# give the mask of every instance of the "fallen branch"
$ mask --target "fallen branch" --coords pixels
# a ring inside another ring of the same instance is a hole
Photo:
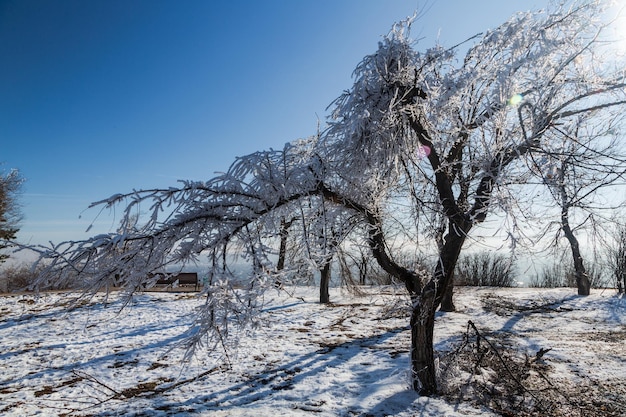
[[[480,341],[481,339],[485,341],[491,350],[496,356],[513,380],[522,390],[530,395],[537,403],[537,407],[541,412],[545,411],[543,407],[540,406],[541,399],[535,395],[535,393],[524,385],[517,376],[516,373],[511,370],[506,360],[502,356],[493,344],[484,336],[480,332],[473,322],[469,319],[468,324],[474,331],[476,335],[477,342],[477,346],[480,347]]]
[[[186,384],[197,381],[215,372],[228,370],[228,366],[224,365],[219,365],[195,376],[187,379],[178,381],[174,383],[164,387],[157,387],[150,393],[145,397],[151,397],[157,395],[162,394],[173,389]]]
[[[174,383],[164,386],[158,385],[164,381],[147,382],[141,383],[134,387],[127,388],[121,391],[118,391],[91,375],[87,373],[75,370],[71,372],[78,377],[88,381],[107,390],[108,392],[98,389],[101,393],[105,394],[107,398],[99,401],[97,405],[113,400],[121,400],[138,397],[150,398],[172,390],[183,385],[197,381],[213,373],[227,369],[226,365],[220,365],[199,374],[191,378],[180,380]]]
[[[88,373],[76,370],[72,370],[72,374],[78,377],[91,382],[104,388],[110,392],[108,395],[114,394],[111,398],[113,398],[120,395],[120,392],[117,391]]]

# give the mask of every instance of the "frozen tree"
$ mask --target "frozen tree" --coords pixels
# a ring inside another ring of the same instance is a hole
[[[625,103],[623,71],[611,71],[601,65],[596,47],[602,24],[598,21],[601,8],[598,2],[581,2],[552,11],[518,14],[498,28],[483,35],[456,66],[456,49],[433,48],[421,54],[415,51],[405,35],[406,27],[399,25],[374,55],[368,57],[357,67],[355,87],[338,99],[326,144],[328,148],[339,148],[340,164],[359,176],[351,177],[344,172],[340,178],[349,184],[363,183],[358,189],[369,201],[359,201],[359,196],[350,197],[353,206],[361,206],[369,223],[373,254],[384,269],[405,283],[413,301],[411,358],[415,389],[426,396],[436,392],[436,372],[432,346],[435,312],[449,284],[462,247],[473,228],[484,221],[491,212],[499,210],[511,213],[525,196],[513,192],[510,182],[529,169],[534,154],[548,147],[561,147],[562,152],[567,152],[566,144],[573,138],[563,133],[582,128],[593,130],[594,125],[620,117]],[[403,189],[421,218],[428,209],[443,214],[447,223],[433,275],[424,281],[408,267],[396,263],[387,252],[383,222],[385,204]]]
[[[10,246],[9,240],[15,239],[16,235],[19,230],[18,225],[21,219],[20,208],[17,199],[23,183],[23,179],[17,170],[12,170],[7,173],[0,175],[0,250],[5,249]],[[5,253],[0,253],[0,264],[4,262],[10,256]],[[8,243],[1,243],[5,241]]]
[[[276,268],[277,272],[278,271],[284,270],[287,253],[287,246],[289,234],[289,229],[295,220],[295,218],[287,220],[284,217],[280,219],[279,240],[280,238],[278,257]]]
[[[493,212],[512,213],[522,197],[510,181],[531,170],[533,156],[545,148],[566,150],[571,137],[562,132],[589,127],[622,113],[626,98],[622,73],[609,71],[597,61],[600,3],[585,0],[548,11],[518,14],[498,28],[471,39],[472,44],[464,53],[462,45],[448,49],[438,46],[419,52],[409,36],[410,20],[394,26],[373,55],[366,56],[354,71],[355,84],[334,102],[327,129],[315,137],[287,144],[283,150],[262,152],[239,158],[226,173],[205,182],[184,182],[180,188],[145,190],[114,196],[94,205],[108,207],[125,204],[121,231],[78,242],[67,242],[48,248],[35,248],[47,263],[35,286],[57,285],[79,272],[87,289],[94,292],[114,279],[130,292],[151,284],[149,274],[169,265],[184,265],[208,255],[212,266],[205,307],[199,312],[190,337],[190,345],[228,346],[239,327],[255,325],[262,292],[277,282],[286,283],[293,272],[288,264],[276,269],[277,245],[286,220],[296,214],[302,227],[290,227],[289,234],[311,250],[301,252],[314,264],[322,267],[349,232],[363,231],[370,252],[381,268],[405,286],[411,298],[411,363],[413,388],[424,396],[437,393],[435,356],[433,338],[436,311],[449,284],[463,245],[471,232]],[[438,255],[432,273],[425,273],[401,255],[403,247],[430,244]],[[132,228],[128,220],[138,205],[151,204],[147,217]],[[243,275],[232,268],[234,258],[250,265]]]

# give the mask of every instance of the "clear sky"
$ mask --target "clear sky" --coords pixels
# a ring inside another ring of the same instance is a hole
[[[315,134],[319,118],[323,124],[329,103],[352,85],[351,73],[364,55],[375,52],[379,40],[394,23],[418,11],[420,15],[411,32],[423,49],[438,42],[451,46],[483,30],[497,26],[517,11],[546,6],[548,0],[232,0],[224,1],[202,0],[169,1],[145,0],[0,0],[0,169],[18,168],[26,180],[21,198],[24,216],[19,237],[23,242],[42,243],[89,237],[84,231],[97,214],[93,209],[80,215],[90,202],[137,188],[176,186],[176,179],[209,179],[214,172],[226,170],[235,157],[263,149],[282,147],[285,142]],[[114,229],[118,221],[107,216],[94,230],[104,233]]]

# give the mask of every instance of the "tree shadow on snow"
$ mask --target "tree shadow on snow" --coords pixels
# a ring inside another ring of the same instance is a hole
[[[223,385],[209,393],[198,395],[181,402],[169,401],[162,397],[146,406],[142,403],[142,416],[158,415],[176,415],[181,412],[192,414],[210,411],[225,413],[246,411],[254,412],[256,402],[272,397],[277,399],[286,407],[290,407],[296,412],[307,412],[324,414],[340,412],[347,415],[391,415],[408,409],[418,396],[410,389],[408,383],[403,391],[394,393],[376,403],[373,407],[361,404],[361,400],[368,396],[376,386],[384,386],[384,379],[398,372],[398,357],[406,363],[406,353],[400,356],[395,352],[389,352],[379,348],[382,343],[406,330],[406,325],[376,335],[358,338],[335,344],[322,346],[318,349],[298,356],[286,363],[279,364],[274,368],[254,372],[251,367],[251,375],[232,374],[231,380],[236,380],[231,384]],[[360,353],[367,349],[376,351],[377,363],[349,363]],[[341,396],[346,390],[352,390],[345,403],[327,404],[322,398]],[[342,377],[333,382],[328,382],[328,378],[334,377],[336,368],[344,368],[349,367]],[[91,415],[93,417],[102,417],[112,415],[119,415],[120,409],[113,414],[106,412]],[[311,394],[312,398],[302,397],[307,394]]]

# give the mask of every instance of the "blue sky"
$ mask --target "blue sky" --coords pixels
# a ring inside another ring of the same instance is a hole
[[[413,27],[413,37],[421,39],[417,47],[428,48],[438,40],[449,47],[483,30],[497,26],[516,11],[545,6],[548,1],[503,0],[313,0],[215,1],[101,0],[0,0],[0,128],[2,169],[18,168],[26,180],[21,198],[24,216],[19,237],[23,242],[42,243],[89,237],[84,231],[98,212],[82,212],[91,202],[137,188],[174,186],[177,179],[209,179],[214,172],[226,170],[235,157],[262,149],[281,148],[285,142],[314,134],[331,101],[351,86],[351,73],[362,57],[375,51],[381,36],[388,32],[393,23],[419,11],[420,17]],[[90,233],[112,231],[119,220],[104,216]]]

